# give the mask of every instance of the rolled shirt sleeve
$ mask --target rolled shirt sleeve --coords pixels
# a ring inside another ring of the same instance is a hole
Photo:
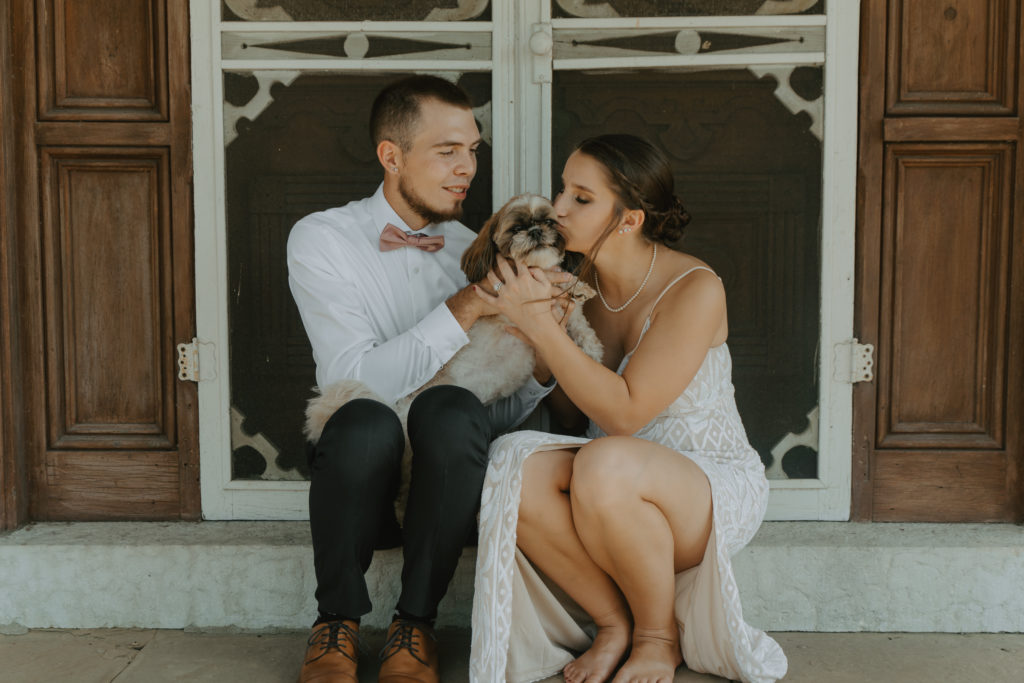
[[[495,401],[487,405],[492,426],[496,435],[509,431],[523,422],[533,411],[539,402],[552,391],[556,384],[554,376],[545,384],[540,384],[532,375],[516,392],[506,397]]]
[[[338,377],[350,376],[363,382],[384,399],[394,401],[407,395],[429,381],[448,360],[470,340],[446,304],[442,303],[410,330],[353,357],[341,355],[337,358],[338,364],[351,365],[351,371]]]

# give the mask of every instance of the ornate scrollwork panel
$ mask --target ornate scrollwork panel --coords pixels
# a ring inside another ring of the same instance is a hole
[[[223,21],[421,21],[449,21],[490,20],[490,0],[404,0],[400,2],[383,2],[379,0],[221,0],[221,12]]]
[[[475,60],[486,61],[491,59],[491,34],[487,32],[412,33],[394,32],[289,32],[285,33],[232,31],[222,34],[222,55],[224,60],[262,60],[267,61],[288,60],[351,59],[383,60],[412,57],[433,60]]]
[[[582,30],[556,29],[554,36],[554,59],[648,56],[654,54],[668,55],[729,54],[743,55],[773,53],[816,53],[824,51],[824,25],[798,28],[688,28],[680,30],[638,29],[610,30],[586,29]]]
[[[825,14],[825,0],[556,0],[553,6],[553,15],[557,17],[598,18],[631,17],[714,16],[745,16],[766,15]]]

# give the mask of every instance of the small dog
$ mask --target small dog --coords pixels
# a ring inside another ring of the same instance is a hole
[[[504,329],[511,322],[503,315],[481,317],[468,331],[469,343],[461,349],[422,387],[397,401],[393,406],[405,429],[408,410],[415,396],[432,386],[450,383],[470,390],[485,404],[512,394],[531,376],[535,360],[533,348]],[[528,266],[549,270],[561,264],[564,258],[564,239],[558,231],[556,214],[550,200],[532,193],[514,197],[489,218],[474,241],[462,256],[461,267],[470,282],[480,281],[496,266],[498,253],[511,261],[520,260]],[[322,388],[313,388],[317,395],[308,402],[304,432],[309,442],[316,443],[327,421],[341,405],[357,398],[369,398],[384,402],[364,384],[356,380],[343,380]],[[562,285],[566,297],[577,302],[565,326],[568,334],[590,357],[600,362],[603,356],[603,346],[582,313],[582,304],[597,292],[586,283],[576,280]],[[400,520],[403,515],[411,469],[411,454],[407,444],[402,465],[402,479],[396,505]]]

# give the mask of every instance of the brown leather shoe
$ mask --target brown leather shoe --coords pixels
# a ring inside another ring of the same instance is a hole
[[[358,632],[359,626],[358,622],[351,620],[340,620],[316,624],[307,642],[308,647],[298,683],[357,683]]]
[[[378,679],[379,683],[439,683],[439,665],[436,638],[431,628],[423,623],[398,618],[393,621],[388,630],[387,639],[380,654],[381,664]]]

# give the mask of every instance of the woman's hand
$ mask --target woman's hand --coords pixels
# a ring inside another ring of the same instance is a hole
[[[563,317],[564,307],[559,298],[563,291],[557,284],[572,280],[572,274],[559,271],[548,272],[536,267],[530,268],[521,262],[516,262],[516,271],[503,257],[498,256],[496,269],[488,274],[487,279],[495,294],[490,294],[479,286],[474,290],[484,302],[509,318],[516,327],[523,332],[528,342],[532,332],[542,326],[560,322]],[[551,311],[554,303],[558,306],[558,313]]]

